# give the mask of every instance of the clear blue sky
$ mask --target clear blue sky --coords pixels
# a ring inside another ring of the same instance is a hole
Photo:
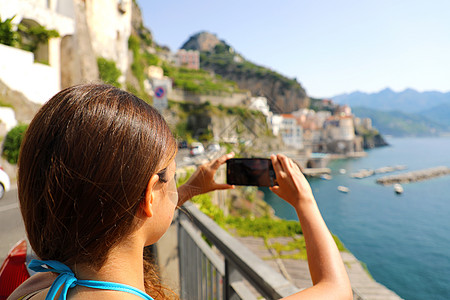
[[[291,78],[296,77],[311,97],[329,97],[354,91],[373,92],[389,87],[396,91],[412,88],[421,91],[429,90],[450,91],[450,0],[286,0],[282,1],[252,0],[229,0],[225,1],[201,0],[163,0],[157,1],[137,0],[142,10],[145,25],[152,31],[155,40],[175,52],[193,34],[204,30],[214,33],[233,47],[248,60],[266,66]]]

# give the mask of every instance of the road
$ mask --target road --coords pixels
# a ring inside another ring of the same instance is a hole
[[[26,237],[25,231],[19,207],[18,202],[17,190],[16,186],[12,185],[12,189],[6,193],[4,197],[0,201],[0,264],[5,259],[9,250],[21,239]]]

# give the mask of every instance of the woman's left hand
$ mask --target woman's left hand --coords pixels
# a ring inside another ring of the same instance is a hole
[[[214,160],[199,166],[194,173],[185,184],[181,185],[178,189],[179,200],[178,201],[178,206],[182,205],[188,200],[197,195],[198,195],[216,190],[233,189],[234,185],[216,183],[214,179],[215,174],[219,167],[223,164],[229,159],[234,157],[234,153],[232,152],[220,157]]]

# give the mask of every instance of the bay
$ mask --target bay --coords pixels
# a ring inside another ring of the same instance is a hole
[[[378,175],[363,179],[351,179],[349,174],[360,169],[376,169],[384,166],[407,165],[409,171],[439,166],[450,166],[450,138],[391,138],[387,140],[391,146],[370,150],[367,157],[356,159],[349,159],[333,161],[328,165],[332,170],[332,180],[313,179],[309,180],[321,212],[330,230],[339,236],[349,250],[360,260],[366,264],[374,279],[394,291],[404,299],[450,299],[450,175],[429,180],[403,185],[405,192],[401,195],[396,195],[392,186],[383,186],[376,184],[375,180],[382,175]],[[264,193],[266,202],[273,207],[277,216],[286,219],[297,219],[295,212],[290,206],[267,189]],[[340,193],[336,187],[340,185],[347,186],[350,190],[349,194]],[[340,174],[338,169],[347,169],[347,174]]]

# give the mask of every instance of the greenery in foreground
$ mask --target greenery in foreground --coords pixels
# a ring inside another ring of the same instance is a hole
[[[193,198],[191,201],[197,204],[202,212],[208,216],[224,229],[239,236],[249,236],[260,237],[264,239],[266,246],[271,248],[276,251],[278,257],[284,259],[298,259],[307,260],[305,239],[302,234],[302,229],[298,221],[285,220],[274,218],[268,215],[262,217],[246,216],[245,214],[237,216],[230,215],[226,217],[220,208],[212,203],[211,195],[207,194],[203,194]],[[277,237],[292,237],[292,240],[286,244],[277,243],[270,243],[269,239]],[[336,235],[332,235],[340,251],[348,251]],[[183,177],[178,180],[178,185],[182,184],[192,175],[192,170]]]
[[[249,218],[238,216],[224,216],[223,211],[218,207],[212,203],[211,196],[208,194],[203,194],[193,198],[191,201],[199,205],[201,211],[207,215],[223,228],[229,231],[235,232],[238,236],[250,236],[261,237],[266,240],[270,238],[282,236],[287,237],[302,234],[301,225],[296,221],[290,221],[271,218],[273,217],[268,216]]]

